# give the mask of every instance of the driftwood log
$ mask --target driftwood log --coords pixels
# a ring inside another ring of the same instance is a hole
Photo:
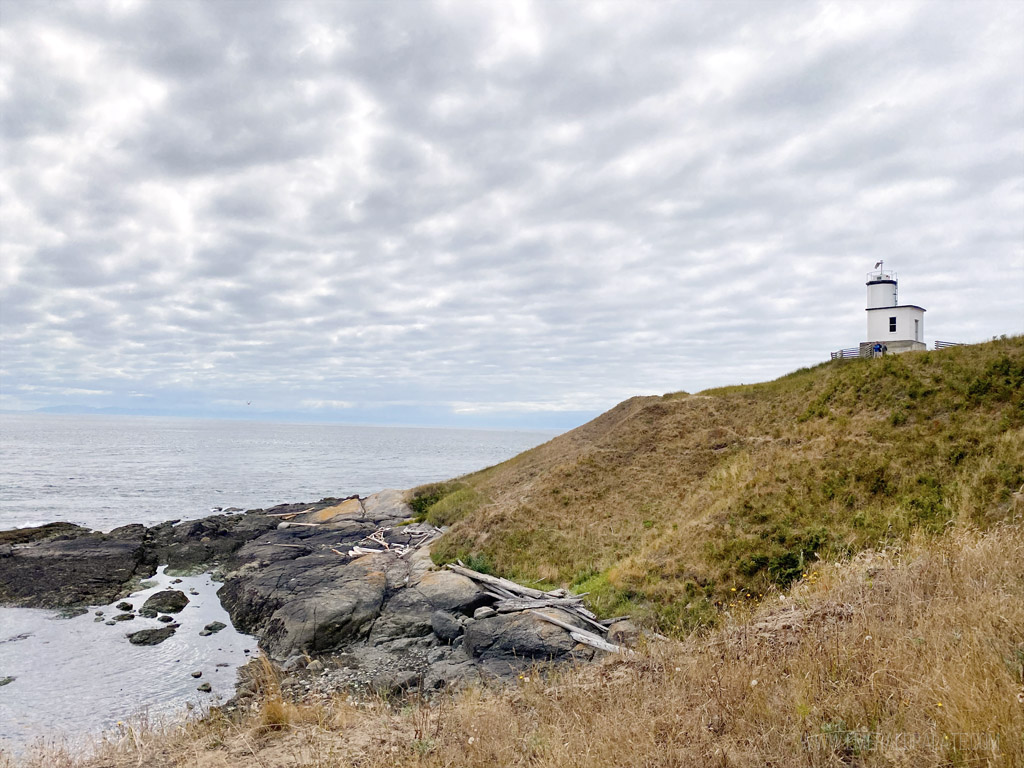
[[[581,629],[558,619],[547,615],[535,610],[530,610],[530,613],[545,621],[567,630],[572,638],[580,643],[606,651],[620,653],[624,652],[633,653],[630,650],[608,642],[595,634]]]
[[[512,595],[519,595],[537,599],[550,596],[547,593],[521,585],[506,579],[474,571],[461,565],[449,563],[446,567],[481,584],[498,587],[508,592]]]
[[[493,609],[499,613],[529,612],[543,620],[567,630],[573,639],[583,644],[609,652],[632,652],[622,647],[611,643],[599,635],[539,612],[538,608],[557,608],[581,619],[601,633],[606,634],[612,621],[598,621],[596,615],[584,606],[581,594],[577,595],[560,588],[546,592],[521,585],[510,580],[478,572],[459,564],[448,563],[447,568],[484,586],[485,593],[496,599]]]

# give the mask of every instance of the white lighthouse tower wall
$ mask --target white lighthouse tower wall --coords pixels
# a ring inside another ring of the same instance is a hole
[[[868,339],[885,343],[892,341],[912,341],[923,342],[924,336],[924,310],[920,308],[911,306],[881,308],[868,311]]]
[[[871,356],[875,343],[884,345],[889,353],[927,349],[924,340],[924,308],[914,305],[899,305],[898,300],[897,274],[888,270],[879,270],[868,275],[867,283],[867,341],[860,343],[861,356]]]
[[[893,307],[897,305],[897,284],[895,280],[879,280],[867,282],[867,305],[868,309],[882,307]]]

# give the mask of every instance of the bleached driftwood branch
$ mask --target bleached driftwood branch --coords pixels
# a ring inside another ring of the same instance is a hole
[[[547,615],[536,610],[530,610],[530,613],[545,621],[567,630],[572,638],[578,642],[605,651],[619,653],[633,653],[628,649],[608,642],[601,637],[556,618]]]
[[[598,621],[596,615],[585,607],[582,600],[583,595],[575,595],[561,588],[545,592],[522,585],[507,579],[474,571],[460,564],[449,563],[446,567],[485,586],[485,593],[497,600],[493,608],[500,613],[510,613],[546,607],[558,608],[578,617],[603,634],[608,632],[608,624]],[[592,632],[587,633],[605,645],[616,648]],[[594,645],[606,651],[610,648]],[[577,627],[572,627],[570,631],[578,631]]]

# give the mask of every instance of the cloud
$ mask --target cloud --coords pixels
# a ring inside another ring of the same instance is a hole
[[[47,387],[27,385],[19,385],[18,389],[25,392],[30,392],[35,394],[77,397],[94,397],[114,394],[108,390],[98,390],[77,388],[57,387]]]
[[[356,404],[349,401],[331,400],[307,400],[300,403],[303,407],[317,410],[330,409],[328,410],[349,409],[354,408]]]
[[[0,180],[0,324],[5,408],[65,404],[77,388],[113,407],[141,397],[156,407],[225,409],[252,400],[247,412],[336,412],[352,419],[388,414],[521,414],[534,425],[555,414],[597,412],[626,397],[769,378],[863,340],[863,277],[878,258],[901,272],[901,298],[927,307],[926,338],[971,341],[1024,328],[1024,52],[1020,3],[649,3],[432,2],[387,4],[261,3],[242,13],[230,2],[130,3],[10,3],[0,23],[0,131],[4,172]]]

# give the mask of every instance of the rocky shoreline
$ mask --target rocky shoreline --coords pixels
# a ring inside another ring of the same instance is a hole
[[[429,544],[441,532],[427,524],[413,522],[403,491],[384,491],[365,498],[327,498],[311,504],[292,504],[234,514],[219,514],[195,521],[170,521],[151,527],[129,525],[104,534],[66,523],[0,532],[0,603],[16,606],[69,609],[114,602],[166,564],[169,572],[214,571],[223,583],[217,594],[237,630],[254,635],[264,653],[285,675],[285,687],[297,695],[318,696],[342,689],[372,692],[433,691],[474,681],[513,676],[538,662],[593,659],[595,648],[575,641],[567,625],[586,631],[588,623],[572,612],[549,606],[540,610],[556,624],[530,610],[496,613],[492,607],[499,599],[472,579],[450,570],[438,570],[429,557]],[[260,694],[253,676],[243,675],[234,705]],[[174,595],[162,595],[172,602],[142,609],[167,613],[182,602]],[[169,636],[175,627],[144,631]],[[148,635],[137,642],[161,642]]]

